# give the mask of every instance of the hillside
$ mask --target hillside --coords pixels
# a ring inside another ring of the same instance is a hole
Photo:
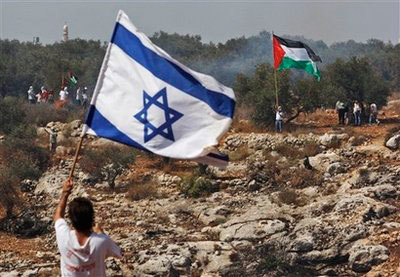
[[[383,145],[388,131],[400,124],[400,99],[392,98],[380,113],[381,125],[354,127],[337,127],[335,113],[329,110],[319,111],[298,119],[289,132],[278,134],[258,130],[244,122],[236,123],[221,143],[220,150],[229,154],[232,161],[225,171],[210,167],[203,173],[196,176],[197,164],[186,161],[168,162],[139,152],[135,162],[117,180],[114,192],[105,183],[94,182],[92,177],[77,167],[73,196],[88,196],[93,202],[97,211],[96,219],[125,252],[123,260],[108,259],[107,264],[108,276],[368,276],[394,276],[400,261],[400,228],[399,203],[400,159],[399,152],[390,150]],[[57,162],[37,181],[25,181],[21,183],[22,197],[25,204],[16,217],[0,223],[0,276],[57,276],[59,272],[59,259],[51,217],[55,209],[62,183],[68,176],[74,150],[73,145],[58,147],[54,158]],[[69,124],[50,123],[57,130],[72,128],[71,139],[76,140],[80,125],[75,121]],[[100,139],[90,138],[84,144],[85,148],[102,147],[111,143]],[[308,157],[312,169],[305,169],[304,157]]]

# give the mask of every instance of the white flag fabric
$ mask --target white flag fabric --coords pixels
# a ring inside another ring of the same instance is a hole
[[[181,159],[195,159],[207,156],[218,143],[219,138],[227,131],[232,121],[235,104],[235,97],[232,89],[221,84],[212,77],[192,70],[181,64],[151,42],[147,36],[137,30],[124,12],[120,11],[117,17],[117,22],[102,65],[82,135],[90,134],[106,138],[163,156]]]

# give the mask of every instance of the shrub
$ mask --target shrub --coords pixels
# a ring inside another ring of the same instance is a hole
[[[286,174],[287,178],[286,183],[290,184],[291,187],[296,188],[303,188],[313,186],[319,186],[323,183],[323,179],[322,175],[318,171],[310,170],[303,168],[297,168],[291,172],[289,173],[291,174]]]
[[[303,155],[303,153],[296,147],[295,146],[284,143],[281,143],[275,146],[275,150],[283,156],[293,159],[297,159],[302,157]]]
[[[5,97],[0,103],[0,133],[8,134],[11,133],[14,128],[24,123],[26,117],[26,113],[22,107],[22,100],[14,97]]]
[[[0,147],[0,157],[13,157],[13,159],[7,159],[6,164],[12,174],[21,180],[27,178],[32,179],[36,179],[48,168],[50,161],[50,154],[48,150],[36,145],[34,140],[36,136],[35,130],[30,126],[21,125],[13,129],[11,134],[7,137]]]
[[[230,161],[239,161],[244,159],[250,155],[249,150],[247,146],[248,145],[242,145],[233,152],[230,153],[229,156]]]
[[[209,195],[210,193],[218,191],[219,188],[213,185],[210,180],[207,179],[203,177],[199,177],[198,175],[190,175],[192,176],[185,177],[181,185],[181,192],[185,195],[189,197],[192,197],[197,198],[203,196]]]
[[[14,207],[20,202],[20,199],[18,195],[16,187],[19,181],[17,177],[12,174],[12,171],[5,167],[0,167],[0,205],[4,208],[6,212],[6,216],[9,217],[12,215]]]
[[[126,146],[115,146],[111,145],[96,149],[86,149],[82,154],[81,158],[79,162],[81,168],[84,172],[88,173],[97,179],[102,180],[107,182],[111,189],[115,189],[115,181],[116,177],[122,173],[135,160],[136,152],[134,149]]]
[[[278,200],[282,203],[289,205],[301,206],[305,205],[305,200],[297,191],[290,189],[284,189],[278,193]]]
[[[158,195],[157,188],[155,183],[150,182],[148,183],[142,183],[140,184],[136,183],[132,183],[128,185],[128,195],[127,193],[128,198],[132,201],[137,201],[143,199],[145,199],[151,197],[157,197]]]
[[[322,152],[322,150],[319,144],[313,141],[312,142],[308,142],[304,147],[302,151],[304,157],[311,157],[316,155]]]

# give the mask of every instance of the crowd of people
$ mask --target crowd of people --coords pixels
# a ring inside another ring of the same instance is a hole
[[[350,125],[352,122],[355,126],[359,126],[363,123],[368,122],[369,125],[375,124],[379,125],[380,123],[378,116],[378,109],[375,103],[366,104],[358,101],[357,100],[352,103],[346,104],[342,101],[338,100],[335,108],[338,115],[338,121],[339,125]]]
[[[28,96],[28,100],[31,104],[40,103],[54,103],[56,99],[53,90],[47,90],[43,85],[38,93],[34,92],[33,86],[30,86],[27,92]],[[88,98],[87,87],[78,87],[75,93],[74,101],[73,102],[77,105],[79,105],[86,108],[88,102]],[[60,90],[59,95],[59,101],[65,103],[69,101],[72,97],[71,97],[67,87],[65,86]]]
[[[338,100],[335,105],[335,109],[338,115],[338,125],[349,125],[360,126],[364,123],[368,123],[370,125],[375,124],[379,125],[380,123],[378,116],[378,109],[376,103],[365,104],[358,101],[357,100],[352,103],[345,104],[343,101]],[[282,132],[283,129],[284,113],[281,106],[276,109],[275,118],[275,130],[278,132]]]

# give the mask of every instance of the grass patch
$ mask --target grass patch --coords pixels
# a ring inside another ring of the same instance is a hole
[[[306,204],[306,200],[304,196],[299,193],[295,190],[290,189],[286,189],[279,192],[277,198],[281,204],[282,203],[289,205],[302,206],[303,206]]]
[[[230,161],[238,161],[243,160],[249,156],[250,154],[249,150],[247,145],[242,145],[233,152],[230,153],[229,156]]]
[[[131,183],[128,185],[127,198],[132,201],[138,201],[144,199],[153,198],[157,198],[158,196],[158,192],[156,184],[152,182],[148,182],[150,183]]]
[[[303,158],[307,156],[307,157],[311,157],[316,155],[322,152],[322,150],[319,144],[313,141],[311,141],[306,144],[302,150],[303,154]]]
[[[180,189],[183,194],[188,197],[199,198],[197,197],[207,196],[214,192],[218,191],[219,187],[212,184],[211,181],[203,177],[199,177],[199,176],[195,174],[190,176],[184,177]]]

